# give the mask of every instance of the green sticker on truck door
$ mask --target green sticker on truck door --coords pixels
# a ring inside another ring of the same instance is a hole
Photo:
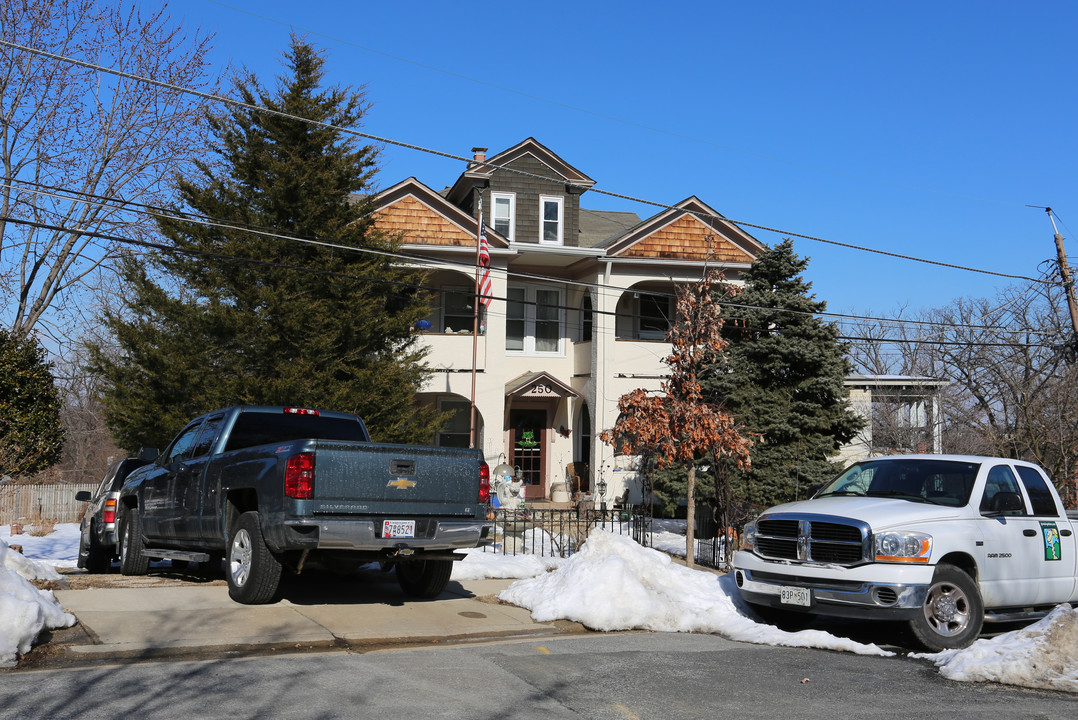
[[[1051,522],[1041,521],[1040,524],[1044,540],[1045,561],[1057,561],[1061,560],[1061,543],[1059,531],[1055,522]]]

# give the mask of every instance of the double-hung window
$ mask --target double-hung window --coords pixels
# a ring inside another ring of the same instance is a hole
[[[540,196],[540,233],[539,242],[543,244],[563,245],[564,227],[563,198],[559,196]]]
[[[474,324],[474,287],[445,287],[442,291],[442,324],[436,331],[448,333],[472,332]],[[480,331],[482,335],[484,327],[484,309],[480,306]]]
[[[491,224],[494,230],[511,242],[515,242],[515,193],[503,193],[491,192],[492,207],[491,214]]]
[[[564,316],[561,290],[549,287],[525,285],[509,287],[507,291],[506,350],[511,353],[529,355],[560,355],[563,351],[563,333]]]

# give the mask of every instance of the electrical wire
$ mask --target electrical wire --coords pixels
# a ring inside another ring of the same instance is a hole
[[[128,79],[199,97],[222,104],[302,122],[361,138],[467,163],[473,166],[497,169],[527,177],[564,184],[585,191],[669,210],[678,210],[677,206],[574,183],[563,178],[552,178],[487,161],[478,162],[471,158],[346,128],[221,96],[149,78],[0,39],[0,45],[14,49]],[[1042,282],[1026,276],[987,270],[866,247],[717,215],[683,210],[702,219],[718,221],[856,250],[931,265],[970,272],[1031,282]]]
[[[111,204],[139,208],[136,212],[143,212],[154,217],[168,218],[221,229],[238,231],[285,241],[307,244],[340,251],[367,253],[410,262],[431,263],[428,257],[364,246],[344,245],[249,224],[228,222],[193,213],[179,212],[145,204],[27,181],[17,180],[22,186],[10,185],[11,178],[1,178],[7,182],[2,186],[75,202],[91,202],[59,194],[64,192],[87,197],[103,205]],[[815,311],[806,311],[787,308],[769,308],[728,301],[720,301],[720,306],[743,310],[767,310],[786,314],[863,321],[867,320],[896,325],[936,326],[947,329],[957,326],[938,321],[887,318]],[[496,268],[491,268],[494,273],[504,273],[507,279],[511,278],[575,286],[620,296],[622,290],[596,282],[590,282]],[[454,267],[474,271],[474,263],[449,259],[438,260],[438,266],[448,270]],[[1004,326],[963,325],[966,329],[1006,332],[1020,332]],[[649,290],[647,294],[670,299],[676,298],[675,294]],[[49,226],[51,230],[76,233],[80,230]],[[99,238],[124,242],[122,238],[103,235]],[[475,293],[462,291],[456,294],[471,296]],[[559,305],[562,309],[575,310],[579,308]],[[25,188],[31,185],[47,190]],[[156,249],[172,246],[152,246]],[[421,289],[439,290],[430,287]],[[1052,335],[1046,332],[1039,334]]]

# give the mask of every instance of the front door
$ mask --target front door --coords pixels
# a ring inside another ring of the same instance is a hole
[[[523,478],[525,498],[545,498],[544,480],[546,471],[547,411],[542,409],[512,409],[509,414],[510,434],[510,441],[512,449],[512,464],[521,470]]]

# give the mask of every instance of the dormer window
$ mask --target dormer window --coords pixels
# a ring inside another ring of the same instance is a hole
[[[559,196],[540,196],[540,236],[539,240],[541,244],[563,245],[563,198]]]
[[[511,242],[515,242],[515,193],[501,193],[491,192],[492,207],[492,225],[494,230]]]

